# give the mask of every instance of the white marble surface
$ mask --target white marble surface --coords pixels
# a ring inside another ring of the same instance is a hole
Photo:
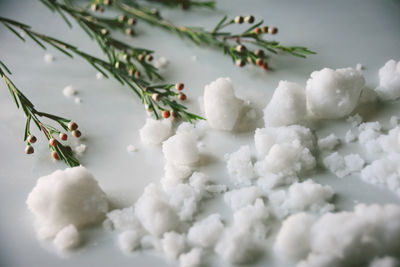
[[[164,74],[167,81],[184,81],[192,110],[198,111],[198,99],[205,84],[221,76],[231,76],[240,95],[256,101],[258,106],[263,107],[280,79],[293,81],[304,85],[311,71],[326,67],[355,67],[358,62],[366,66],[364,72],[369,86],[375,87],[377,83],[377,71],[389,58],[400,59],[400,0],[341,0],[335,1],[303,0],[299,1],[279,0],[222,0],[217,3],[218,11],[194,10],[186,13],[179,10],[165,10],[166,17],[180,24],[213,26],[222,15],[252,14],[265,20],[268,25],[279,27],[279,34],[275,37],[287,45],[304,45],[319,53],[305,60],[287,56],[273,56],[269,63],[275,70],[267,73],[252,67],[241,69],[235,67],[227,57],[212,49],[197,47],[163,31],[141,24],[136,28],[140,36],[133,39],[122,37],[125,41],[156,50],[158,56],[165,56],[171,61]],[[115,80],[95,80],[96,72],[85,62],[80,59],[72,60],[51,49],[57,60],[50,64],[45,64],[43,59],[45,52],[31,41],[23,43],[0,25],[0,58],[12,70],[14,83],[42,110],[77,120],[83,132],[82,142],[88,145],[87,151],[81,159],[82,163],[93,172],[116,207],[123,207],[134,202],[148,183],[159,180],[163,171],[163,161],[160,148],[144,146],[139,140],[138,129],[143,125],[146,115],[137,98],[128,88],[120,86]],[[36,144],[36,154],[29,156],[24,155],[23,129],[25,120],[22,111],[16,109],[4,84],[0,81],[0,213],[0,266],[16,267],[25,266],[176,266],[175,262],[167,262],[161,255],[150,252],[140,252],[124,255],[116,244],[115,236],[104,231],[101,227],[83,232],[86,242],[82,249],[68,255],[58,256],[50,242],[40,242],[36,238],[31,215],[27,210],[25,201],[37,178],[65,165],[51,161],[46,144]],[[58,16],[53,14],[36,0],[15,1],[0,1],[0,16],[10,17],[32,25],[36,30],[70,41],[86,51],[99,54],[93,42],[75,26],[71,31]],[[337,193],[335,203],[340,210],[352,209],[355,201],[370,203],[400,203],[399,198],[388,191],[362,183],[356,176],[339,179],[326,172],[321,172],[313,177],[318,182],[332,185]],[[210,150],[211,160],[201,168],[217,182],[229,181],[224,162],[219,157],[238,148],[242,144],[253,143],[251,132],[235,134],[211,132],[204,142]],[[397,102],[370,111],[366,119],[387,122],[391,115],[400,115],[400,106]],[[318,125],[318,135],[324,136],[333,131],[342,138],[348,125],[342,122],[331,122]],[[219,211],[230,220],[226,207],[218,198],[203,205],[204,214],[212,210]],[[76,87],[83,102],[79,105],[62,95],[62,89],[70,84]],[[278,266],[271,251],[253,266]],[[206,259],[210,266],[230,266],[213,256]],[[137,146],[138,152],[128,154],[125,147],[130,144]],[[344,152],[357,150],[356,145],[339,149]],[[197,62],[191,59],[193,55],[197,56]]]

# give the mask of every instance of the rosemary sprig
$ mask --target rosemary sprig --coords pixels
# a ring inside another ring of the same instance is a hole
[[[78,49],[77,47],[52,37],[33,31],[30,26],[4,17],[0,17],[0,22],[4,25],[11,31],[24,41],[25,39],[15,30],[18,29],[22,31],[45,50],[46,48],[45,44],[50,45],[70,57],[74,54],[84,59],[97,70],[103,74],[107,78],[111,76],[124,85],[126,85],[135,92],[145,106],[147,110],[152,112],[157,119],[162,115],[165,119],[171,115],[175,117],[182,118],[190,122],[203,118],[197,115],[188,112],[186,107],[178,103],[174,98],[183,100],[187,97],[179,89],[181,84],[166,84],[154,86],[144,80],[134,76],[131,71],[131,65],[123,60],[112,61],[111,63],[97,57],[93,56]],[[133,55],[135,48],[131,48],[127,45],[124,46],[126,55]],[[116,40],[115,40],[116,44],[124,44]],[[113,56],[113,52],[107,51]],[[173,90],[177,87],[177,91]]]
[[[53,121],[58,124],[61,128],[79,138],[80,133],[77,129],[77,124],[68,119],[63,118],[55,115],[38,111],[30,100],[17,88],[7,75],[7,74],[11,75],[10,71],[3,62],[0,61],[0,75],[6,84],[13,99],[17,107],[22,109],[25,115],[26,119],[24,135],[24,141],[26,141],[27,146],[25,150],[26,154],[32,154],[34,151],[32,144],[36,142],[36,137],[31,134],[31,122],[33,121],[37,127],[45,136],[49,142],[49,147],[52,152],[52,157],[56,159],[62,159],[67,165],[71,167],[80,165],[79,161],[74,156],[70,147],[63,144],[61,142],[55,141],[55,136],[60,136],[60,138],[65,140],[67,135],[57,128],[43,122],[38,117],[43,117]]]

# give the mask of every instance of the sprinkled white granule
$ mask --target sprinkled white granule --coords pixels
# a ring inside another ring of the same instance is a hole
[[[63,95],[67,97],[69,97],[73,96],[77,94],[77,90],[71,85],[67,85],[69,86],[64,87],[63,91]]]

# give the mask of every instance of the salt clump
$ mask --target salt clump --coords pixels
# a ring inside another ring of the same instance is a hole
[[[174,186],[175,186],[180,183],[184,182],[184,180],[188,178],[193,172],[192,168],[188,166],[184,165],[176,165],[172,163],[168,162],[167,161],[164,167],[164,176],[161,180],[161,183],[165,191]]]
[[[305,89],[298,85],[298,84],[286,81],[280,81],[278,86],[275,90],[273,95],[270,101],[264,110],[264,116],[265,126],[284,126],[294,124],[301,124],[305,119],[307,111],[306,106]]]
[[[368,267],[397,267],[399,262],[396,258],[387,256],[385,257],[378,257],[371,261]]]
[[[81,240],[79,232],[73,224],[71,224],[65,227],[57,233],[54,240],[54,244],[58,250],[64,250],[71,249],[76,247],[80,245]]]
[[[245,187],[238,189],[226,192],[224,195],[224,201],[230,206],[233,211],[235,211],[246,206],[253,204],[256,199],[260,197],[262,193],[258,186],[251,186],[249,187]]]
[[[173,259],[177,259],[179,255],[183,252],[184,252],[186,245],[186,240],[184,235],[179,234],[175,232],[168,232],[166,233],[165,233],[161,242],[163,250],[168,258]]]
[[[73,225],[78,229],[102,220],[108,210],[108,204],[107,197],[98,184],[91,173],[82,166],[71,168],[63,170],[58,170],[47,176],[43,176],[39,178],[35,186],[29,195],[27,201],[28,208],[34,215],[38,228],[40,237],[45,238],[54,237],[60,230],[69,225]]]
[[[307,106],[311,113],[317,117],[323,119],[335,119],[343,117],[350,114],[354,110],[358,103],[362,89],[363,89],[365,82],[363,75],[358,71],[351,68],[347,68],[332,70],[334,69],[325,68],[319,71],[315,71],[311,74],[311,78],[307,82],[306,90]]]
[[[181,254],[179,258],[180,263],[180,267],[196,267],[200,266],[201,262],[202,254],[202,249],[200,248],[193,248],[192,250],[185,254]]]
[[[49,53],[46,53],[44,56],[44,61],[47,63],[51,63],[55,60],[55,56]]]
[[[196,143],[196,138],[189,133],[185,132],[184,133],[180,133],[173,136],[164,142],[162,148],[165,159],[169,162],[176,165],[191,165],[197,163],[199,160],[199,154],[198,149]]]
[[[238,118],[244,102],[235,96],[232,81],[228,78],[218,78],[217,80],[205,86],[204,93],[204,108],[205,114],[207,121],[211,128],[222,130],[231,131],[234,127]]]
[[[400,236],[400,207],[392,204],[382,206],[374,204],[369,206],[362,204],[356,205],[353,212],[327,213],[318,219],[312,224],[313,219],[305,215],[293,215],[284,221],[276,241],[275,248],[279,251],[281,255],[291,257],[293,260],[304,259],[297,264],[298,267],[312,267],[316,266],[320,267],[343,266],[365,266],[377,256],[386,255],[395,257],[399,255],[400,240],[396,236]],[[304,227],[304,231],[300,232],[297,231],[300,226]],[[301,246],[296,245],[301,237]]]
[[[270,202],[279,218],[283,218],[290,214],[293,214],[302,211],[309,211],[315,213],[322,214],[334,210],[334,205],[330,203],[334,195],[334,191],[330,186],[318,184],[309,179],[303,182],[293,184],[286,190],[281,190],[273,192],[269,195]]]
[[[379,70],[379,75],[380,83],[376,91],[379,97],[383,100],[394,100],[400,98],[400,61],[396,62],[395,60],[391,59]]]
[[[253,164],[251,160],[251,154],[249,146],[242,146],[239,150],[230,154],[225,155],[227,162],[227,169],[230,176],[235,179],[235,182],[239,184],[250,184],[252,179],[255,178],[255,172],[254,174]]]
[[[154,66],[158,69],[165,68],[168,64],[169,62],[167,58],[165,57],[161,57],[159,58],[154,62]]]
[[[76,95],[77,93],[77,91],[73,86],[69,85],[65,87],[64,87],[63,91],[63,95],[66,97],[70,97]]]
[[[350,154],[343,157],[338,152],[334,152],[324,158],[323,162],[324,166],[328,168],[331,172],[335,174],[337,177],[342,178],[354,172],[360,172],[363,167],[365,163],[365,161],[357,154]]]
[[[318,139],[318,145],[319,149],[324,150],[331,150],[333,149],[340,144],[340,140],[335,134],[331,134],[323,138]]]
[[[166,140],[170,135],[171,137],[171,131],[172,125],[170,120],[156,120],[151,118],[147,118],[145,125],[139,130],[141,141],[145,144],[149,144],[156,145],[161,143]]]
[[[96,73],[96,78],[97,80],[101,80],[104,79],[104,75],[100,72]]]
[[[139,247],[142,235],[138,232],[133,230],[129,230],[122,232],[119,236],[119,245],[122,251],[126,252],[130,252],[134,250],[138,247]]]
[[[195,222],[188,231],[187,239],[190,244],[194,246],[198,246],[204,248],[209,248],[214,246],[218,240],[224,228],[224,226],[222,222],[219,214],[212,214],[202,220]]]
[[[310,129],[299,125],[290,125],[292,126],[272,127],[268,127],[260,129],[256,129],[254,137],[255,141],[255,146],[258,153],[260,157],[266,156],[271,148],[274,144],[291,143],[295,143],[297,142],[311,151],[314,149],[315,138],[313,134]]]

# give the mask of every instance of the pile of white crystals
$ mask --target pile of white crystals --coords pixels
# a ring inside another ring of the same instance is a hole
[[[391,60],[379,71],[380,83],[375,91],[365,87],[365,79],[360,71],[352,68],[332,69],[326,68],[312,73],[305,87],[289,81],[280,81],[264,111],[264,127],[254,130],[254,140],[227,152],[220,161],[226,160],[226,179],[208,175],[202,158],[214,148],[207,143],[213,133],[218,132],[234,137],[241,117],[245,116],[246,100],[237,97],[232,81],[228,78],[220,78],[205,86],[203,99],[205,120],[193,124],[182,123],[175,129],[171,120],[157,121],[149,118],[139,133],[144,145],[159,145],[165,159],[164,174],[161,179],[146,186],[141,196],[129,207],[108,211],[104,224],[105,228],[116,233],[121,250],[127,253],[136,250],[154,249],[165,255],[166,260],[179,262],[182,267],[208,266],[210,258],[206,255],[216,254],[225,261],[235,264],[249,264],[274,251],[289,266],[308,267],[355,266],[386,267],[397,266],[400,253],[400,207],[394,204],[380,205],[357,204],[352,211],[337,211],[334,202],[335,198],[340,197],[331,186],[318,180],[318,174],[327,170],[344,179],[353,174],[368,183],[381,186],[400,194],[400,128],[397,117],[391,118],[391,128],[384,127],[378,122],[365,122],[357,112],[359,107],[367,102],[393,100],[400,97],[400,64]],[[30,208],[35,214],[42,228],[52,226],[51,235],[61,232],[57,242],[65,243],[75,232],[74,227],[78,228],[96,219],[92,217],[83,223],[78,223],[71,219],[58,224],[57,215],[53,221],[45,221],[52,217],[40,206],[33,209],[32,201],[28,200]],[[346,133],[320,133],[314,126],[321,122],[328,124],[340,119],[350,127]],[[361,146],[367,156],[355,153],[346,153],[340,150],[348,145]],[[218,203],[224,206],[224,213],[206,209],[209,202]]]

